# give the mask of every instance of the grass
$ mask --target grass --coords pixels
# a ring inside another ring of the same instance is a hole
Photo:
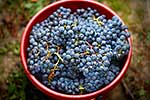
[[[29,12],[30,17],[33,17],[31,16],[35,15],[35,13],[36,13],[43,8],[45,4],[49,4],[45,1],[47,0],[39,0],[36,2],[25,2],[24,4],[24,8],[30,11]]]
[[[107,5],[108,5],[108,7],[115,11],[116,13],[117,11],[117,13],[123,20],[126,24],[130,23],[128,21],[128,17],[131,13],[131,8],[129,6],[129,1],[131,0],[96,0],[103,3]]]
[[[10,42],[6,43],[3,47],[0,48],[0,55],[4,55],[8,53],[10,51],[14,53],[12,54],[19,56],[20,52],[20,45],[19,41],[13,41],[15,42]]]
[[[150,32],[147,32],[146,41],[146,45],[149,46],[150,46]]]
[[[0,24],[0,38],[6,38],[10,36],[11,35],[13,37],[17,37],[18,35],[18,30],[23,27],[25,27],[25,26],[29,19],[41,9],[45,6],[49,4],[50,1],[48,0],[37,0],[36,2],[32,2],[32,0],[14,0],[16,1],[10,0],[3,0],[2,4],[0,4],[0,11],[2,16],[6,16],[2,18],[3,22],[4,23]],[[1,27],[5,27],[6,28],[1,28]],[[8,9],[3,9],[6,8]]]
[[[8,78],[7,82],[8,86],[8,93],[5,97],[6,100],[46,100],[50,97],[48,97],[32,85],[32,84],[27,78],[24,72],[23,73],[23,68],[20,62],[17,65],[17,70],[14,70],[10,75]]]
[[[10,100],[26,100],[25,91],[25,89],[27,82],[25,75],[20,71],[18,69],[17,71],[13,71],[12,73],[8,78],[8,97],[6,97]]]
[[[35,2],[30,1],[32,0],[14,0],[16,1],[8,0],[3,0],[2,4],[0,6],[0,12],[4,17],[1,18],[0,21],[3,20],[3,21],[0,25],[0,64],[3,64],[3,56],[8,55],[6,54],[11,53],[16,56],[13,57],[19,58],[20,50],[20,42],[17,40],[20,40],[19,34],[23,32],[18,33],[19,30],[26,26],[27,21],[36,13],[45,6],[49,4],[49,0],[38,0]],[[20,62],[18,65],[17,63],[17,69],[13,64],[12,66],[14,70],[12,70],[11,74],[8,76],[7,81],[2,81],[6,83],[2,83],[7,85],[7,90],[0,87],[1,90],[0,95],[0,99],[9,100],[47,100],[47,96],[46,96],[34,87],[26,77],[22,67]],[[4,70],[0,69],[0,74],[5,74]],[[5,38],[9,38],[7,37],[12,37],[15,39],[8,40]],[[3,9],[3,8],[7,8],[8,9]]]

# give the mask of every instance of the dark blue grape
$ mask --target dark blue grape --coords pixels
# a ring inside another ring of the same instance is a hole
[[[42,78],[41,81],[44,85],[56,91],[68,94],[80,94],[81,90],[78,88],[80,87],[84,88],[83,93],[88,93],[93,92],[105,86],[111,82],[117,76],[120,71],[122,67],[120,64],[125,56],[129,54],[130,46],[127,40],[131,33],[127,32],[127,26],[123,25],[119,18],[117,16],[113,16],[111,19],[107,19],[107,16],[101,14],[95,9],[89,7],[86,9],[81,8],[76,10],[75,12],[72,12],[70,8],[64,8],[62,6],[52,13],[49,17],[33,26],[32,30],[29,36],[29,45],[27,49],[27,62],[29,71],[38,79]],[[51,76],[53,72],[55,76]],[[48,79],[51,78],[51,80]]]

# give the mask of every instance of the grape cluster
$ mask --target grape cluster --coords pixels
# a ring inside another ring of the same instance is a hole
[[[56,91],[68,94],[83,94],[93,92],[105,86],[111,82],[118,74],[121,69],[122,64],[123,60],[128,53],[130,48],[127,38],[130,37],[130,33],[126,31],[127,26],[123,25],[121,21],[115,15],[111,19],[107,19],[105,15],[98,13],[98,11],[89,7],[85,9],[77,9],[74,13],[68,8],[60,7],[47,18],[43,21],[33,26],[32,30],[29,37],[29,45],[27,49],[28,54],[27,61],[29,71],[40,81],[46,86]]]

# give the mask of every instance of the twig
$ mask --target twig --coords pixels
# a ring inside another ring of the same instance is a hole
[[[123,79],[122,82],[121,82],[123,86],[124,87],[127,94],[129,94],[129,96],[130,96],[132,100],[135,100],[135,97],[134,96],[128,87],[125,81]]]

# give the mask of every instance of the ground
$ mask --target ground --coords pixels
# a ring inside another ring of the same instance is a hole
[[[0,100],[38,100],[42,98],[44,100],[49,99],[45,95],[35,88],[26,77],[23,71],[19,56],[20,43],[21,35],[26,25],[29,20],[34,14],[45,6],[54,1],[46,0],[14,0],[16,1],[8,0],[0,0],[0,77],[1,75],[0,82]],[[150,66],[149,68],[150,62],[150,52],[149,54],[150,46],[150,1],[148,0],[97,0],[107,5],[117,13],[129,27],[129,30],[131,33],[133,52],[132,59],[128,70],[125,76],[119,85],[112,90],[111,92],[106,95],[107,100],[114,100],[118,99],[125,100],[150,100]]]

